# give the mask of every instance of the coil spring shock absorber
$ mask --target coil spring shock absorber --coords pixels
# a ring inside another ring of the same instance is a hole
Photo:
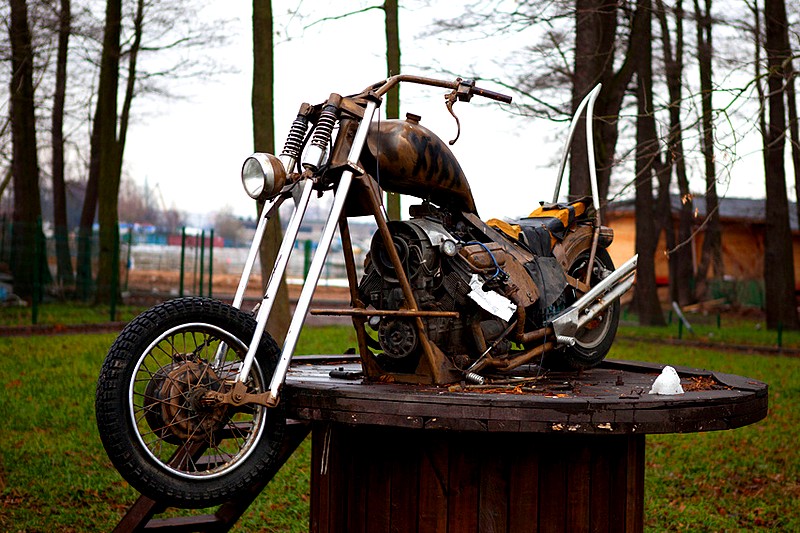
[[[303,167],[315,171],[322,165],[325,159],[328,143],[330,142],[336,119],[337,106],[329,102],[323,109],[318,120],[303,162]]]
[[[303,143],[308,127],[308,119],[302,108],[300,113],[298,114],[291,127],[282,151],[280,157],[288,174],[291,173],[296,162],[300,157]]]

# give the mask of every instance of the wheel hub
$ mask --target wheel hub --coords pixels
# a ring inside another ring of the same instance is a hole
[[[202,403],[203,396],[209,391],[219,391],[223,384],[209,364],[187,361],[175,365],[168,373],[160,389],[162,415],[165,425],[172,434],[185,441],[195,441],[206,440],[224,424],[227,418],[227,407],[223,405],[206,405]]]

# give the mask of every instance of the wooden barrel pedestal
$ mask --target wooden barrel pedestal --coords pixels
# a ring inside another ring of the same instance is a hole
[[[315,424],[313,430],[311,488],[311,532],[517,532],[642,531],[644,495],[644,435],[610,435],[606,436],[436,432],[412,431],[380,427]]]
[[[645,434],[722,430],[744,426],[766,417],[768,407],[767,384],[747,378],[695,369],[677,368],[686,393],[672,397],[646,394],[663,365],[607,361],[596,368],[579,373],[545,373],[532,368],[523,384],[486,388],[418,386],[393,383],[369,383],[356,379],[361,365],[354,363],[332,365],[296,362],[289,375],[283,397],[289,417],[312,423],[311,507],[310,528],[313,533],[431,532],[444,533],[510,532],[642,532],[644,517]],[[517,369],[514,376],[525,376],[525,369]]]

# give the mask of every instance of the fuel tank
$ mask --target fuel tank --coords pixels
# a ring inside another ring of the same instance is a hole
[[[460,211],[476,212],[475,204],[470,187],[460,165],[446,143],[428,129],[419,124],[419,117],[409,114],[406,120],[383,120],[370,126],[366,145],[362,153],[361,161],[368,173],[375,178],[386,191],[409,195],[428,200],[442,207],[447,207]]]

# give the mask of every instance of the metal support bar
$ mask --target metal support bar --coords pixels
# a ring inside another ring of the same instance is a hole
[[[587,309],[584,314],[579,320],[577,326],[577,330],[579,330],[596,317],[601,312],[628,291],[632,287],[635,282],[635,276],[631,275],[610,291],[601,299]]]
[[[575,131],[577,127],[580,116],[588,104],[590,109],[587,112],[587,147],[589,159],[589,166],[590,180],[592,183],[593,197],[595,192],[597,183],[594,154],[594,148],[592,124],[593,110],[594,104],[603,84],[598,84],[580,103],[572,119],[567,140],[565,144],[560,164],[552,203],[557,204],[560,191],[567,159],[571,150],[571,146]],[[599,201],[595,201],[595,208],[599,210]]]
[[[552,326],[559,344],[569,344],[569,339],[573,337],[581,326],[587,322],[581,322],[584,309],[594,304],[597,299],[603,296],[606,291],[611,291],[605,299],[606,306],[618,298],[633,285],[633,279],[623,283],[624,279],[634,274],[638,259],[638,253],[600,282],[552,321]],[[617,285],[625,289],[617,291]]]
[[[294,350],[306,317],[307,312],[331,245],[338,222],[346,201],[349,189],[353,179],[353,171],[345,170],[340,178],[334,197],[334,201],[303,287],[297,302],[292,320],[288,328],[280,359],[270,383],[269,403],[277,405],[279,394],[285,380]],[[365,144],[368,130],[377,106],[376,102],[371,101],[366,104],[364,116],[355,134],[348,157],[349,161],[357,161]]]
[[[239,372],[237,379],[242,382],[246,381],[265,329],[291,254],[301,224],[308,206],[313,188],[310,183],[303,188],[301,196],[291,217],[281,244],[275,259],[275,263],[268,282],[266,291],[256,317],[256,328]]]
[[[429,317],[452,318],[458,318],[460,313],[456,312],[423,310],[385,310],[363,309],[320,308],[310,310],[310,315],[347,316],[391,316],[414,317]]]
[[[280,196],[268,201],[263,207],[248,254],[238,286],[233,299],[232,306],[238,309],[242,307],[241,306],[248,281],[251,274],[254,263],[258,255],[260,244],[263,238],[269,218],[273,215],[274,211],[282,204],[284,198]]]

